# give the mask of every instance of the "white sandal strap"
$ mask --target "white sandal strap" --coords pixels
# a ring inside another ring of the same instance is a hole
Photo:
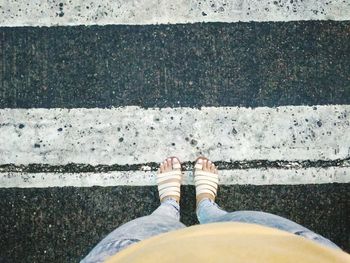
[[[181,173],[180,175],[168,177],[163,177],[157,178],[157,184],[161,184],[159,183],[169,180],[176,180],[181,181]]]
[[[167,189],[165,188],[174,187],[180,187],[181,183],[180,185],[180,182],[170,182],[166,183],[158,185],[158,190],[161,191]]]
[[[217,190],[217,188],[210,185],[209,185],[205,184],[207,185],[202,185],[196,186],[196,191],[199,190],[197,191],[205,190],[209,190],[215,194],[216,194]]]
[[[204,193],[214,195],[212,196],[216,197],[216,191],[215,193],[205,188],[206,189],[201,189],[197,190],[196,188],[196,196],[197,196]]]
[[[167,196],[175,196],[180,197],[180,189],[181,185],[182,173],[180,169],[182,164],[178,163],[173,163],[173,168],[178,170],[173,170],[168,172],[160,173],[158,173],[156,179],[158,186],[159,195],[160,199],[162,199]],[[170,182],[162,183],[166,181],[167,181],[170,180]]]
[[[204,193],[213,195],[215,199],[217,194],[218,182],[218,174],[212,173],[214,172],[204,171],[202,169],[203,165],[202,164],[197,162],[195,165],[195,174],[194,178],[196,189],[196,196],[197,196]]]
[[[181,175],[181,171],[179,170],[173,170],[171,171],[162,173],[158,173],[157,176],[157,178],[168,177],[170,177],[174,175]]]
[[[201,170],[197,170],[195,171],[196,175],[201,175],[213,177],[217,178],[218,176],[218,175],[212,172],[205,171]]]
[[[170,191],[164,191],[166,192],[159,193],[160,199],[164,198],[166,196],[176,196],[180,197],[180,193],[177,188],[175,190],[175,187],[173,191],[168,190]]]
[[[202,175],[198,176],[195,176],[195,182],[199,180],[204,180],[212,182],[218,184],[218,177],[205,176],[201,176]]]
[[[216,189],[218,188],[218,184],[217,183],[205,180],[198,179],[200,180],[195,180],[195,184],[196,186],[203,185],[209,185],[215,188]]]
[[[180,192],[180,188],[177,186],[171,186],[173,187],[169,187],[159,190],[159,193],[160,195],[167,192],[171,191]]]

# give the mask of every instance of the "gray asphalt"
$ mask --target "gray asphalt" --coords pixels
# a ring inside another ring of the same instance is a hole
[[[159,204],[158,196],[156,187],[125,187],[59,188],[35,189],[0,189],[1,202],[0,213],[0,262],[78,262],[95,244],[116,227],[137,217],[150,214]],[[270,212],[293,220],[329,238],[346,250],[350,252],[349,226],[350,210],[350,184],[325,184],[321,185],[277,186],[220,186],[217,201],[220,206],[228,211],[245,210],[253,210]],[[181,221],[188,226],[198,223],[195,214],[195,192],[193,186],[186,186],[182,188]]]
[[[238,106],[255,107],[260,106],[350,104],[350,21],[302,21],[302,22],[236,23],[204,23],[177,25],[128,26],[124,25],[106,26],[0,28],[2,82],[0,88],[0,108],[48,108],[59,107],[70,108],[115,107],[133,105],[144,107],[165,107]]]

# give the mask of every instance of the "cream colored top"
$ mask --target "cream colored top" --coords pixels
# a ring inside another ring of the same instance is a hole
[[[302,237],[272,228],[251,224],[231,222],[217,223],[194,226],[156,236],[132,245],[111,257],[105,261],[109,263],[116,262],[131,262],[136,263],[147,262],[172,262],[176,263],[197,262],[234,262],[241,263],[264,262],[289,262],[294,263],[301,262],[305,263],[312,262],[319,263],[330,262],[334,263],[339,262],[350,263],[350,255],[342,251],[326,247]]]

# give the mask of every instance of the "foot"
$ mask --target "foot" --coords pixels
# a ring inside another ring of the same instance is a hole
[[[195,164],[195,170],[194,177],[195,175],[196,195],[196,202],[198,206],[199,202],[206,198],[210,199],[210,200],[214,201],[217,193],[218,183],[218,171],[214,164],[211,161],[204,157],[199,157]]]
[[[179,203],[180,199],[180,189],[182,177],[180,161],[175,157],[168,157],[163,163],[162,162],[158,171],[157,178],[158,187],[160,199],[161,202],[168,198],[171,198],[175,200]]]

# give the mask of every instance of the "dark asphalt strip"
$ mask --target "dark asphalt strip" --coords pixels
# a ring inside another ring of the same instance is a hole
[[[14,188],[0,189],[0,262],[78,262],[95,244],[116,227],[137,217],[150,214],[159,204],[157,186],[134,187],[124,186],[116,187],[100,187],[78,188],[73,187],[24,189]],[[228,211],[245,210],[267,211],[291,219],[330,239],[350,252],[350,242],[349,238],[350,226],[349,222],[350,214],[350,184],[321,184],[313,185],[248,186],[243,185],[219,186],[217,203]],[[195,192],[193,186],[183,186],[182,190],[181,213],[181,221],[187,225],[197,224],[195,213]]]
[[[296,22],[207,23],[186,24],[178,25],[120,25],[96,26],[41,27],[0,28],[0,108],[71,108],[116,107],[132,105],[144,107],[170,107],[235,106],[255,107],[262,106],[350,104],[350,21],[300,21]]]
[[[102,172],[119,171],[134,171],[143,170],[145,166],[152,171],[156,171],[159,167],[159,163],[152,162],[148,163],[127,165],[120,165],[116,164],[112,165],[100,165],[80,164],[72,163],[64,165],[34,164],[23,165],[7,164],[0,165],[0,172],[13,172],[36,173],[49,172],[72,173],[94,172],[98,173]],[[222,170],[224,169],[228,170],[235,169],[266,169],[270,168],[285,169],[312,168],[344,167],[350,166],[350,156],[349,158],[332,160],[314,160],[292,161],[282,161],[284,160],[277,161],[261,160],[239,161],[226,162],[222,161],[214,162],[217,167]],[[194,162],[183,162],[182,165],[183,170],[188,171],[193,170]]]

